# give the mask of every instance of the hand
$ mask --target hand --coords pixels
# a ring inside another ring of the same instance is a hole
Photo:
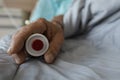
[[[23,63],[26,59],[27,55],[25,49],[25,45],[24,47],[25,42],[29,36],[35,33],[40,33],[45,35],[48,39],[50,43],[49,48],[45,54],[44,55],[44,59],[46,63],[50,63],[54,62],[54,61],[57,56],[62,44],[64,40],[63,30],[61,26],[58,24],[54,22],[50,22],[44,19],[40,19],[28,25],[23,27],[17,31],[17,33],[12,36],[12,40],[10,46],[8,50],[8,54],[12,56],[15,60],[17,64],[19,64]]]

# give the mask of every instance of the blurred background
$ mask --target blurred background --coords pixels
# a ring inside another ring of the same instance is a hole
[[[67,9],[68,9],[72,2],[72,0],[0,0],[0,38],[5,35],[10,34],[8,33],[13,33],[17,29],[22,26],[29,23],[30,22],[36,21],[39,18],[44,18],[50,21],[54,16],[61,15],[62,13],[62,15],[66,13]]]
[[[29,18],[31,14],[32,10],[33,10],[37,0],[0,0],[0,38],[3,36],[13,32],[17,30],[16,29],[26,24],[25,23],[28,19],[29,21]]]

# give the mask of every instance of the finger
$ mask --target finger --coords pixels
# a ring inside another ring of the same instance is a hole
[[[10,43],[10,48],[8,50],[8,54],[10,54],[10,55],[15,53],[19,53],[17,52],[21,51],[22,47],[23,48],[25,41],[31,34],[38,33],[42,33],[46,30],[46,26],[45,21],[47,20],[43,19],[41,19],[37,20],[37,21],[30,24],[26,26],[21,28],[14,36],[13,34],[11,45]]]
[[[55,35],[53,39],[50,43],[50,45],[48,51],[45,53],[44,58],[47,64],[48,63],[53,63],[57,56],[62,45],[64,40],[63,33],[61,30],[60,32],[59,32]]]
[[[28,55],[24,52],[26,51],[22,51],[16,54],[12,54],[12,56],[17,64],[21,64],[26,60],[27,56]]]

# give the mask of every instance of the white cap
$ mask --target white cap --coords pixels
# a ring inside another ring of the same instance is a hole
[[[49,45],[49,43],[47,39],[44,35],[36,33],[36,34],[31,35],[27,40],[25,45],[26,49],[26,50],[28,53],[29,54],[36,57],[38,56],[42,56],[48,49]]]

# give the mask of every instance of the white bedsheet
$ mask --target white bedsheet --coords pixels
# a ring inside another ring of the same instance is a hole
[[[23,64],[19,66],[15,64],[11,57],[9,56],[5,53],[5,48],[6,50],[7,46],[1,47],[0,60],[0,80],[119,80],[120,78],[120,53],[118,44],[115,44],[116,41],[111,41],[113,40],[108,38],[105,39],[110,39],[105,42],[106,41],[102,41],[106,38],[103,38],[100,40],[96,42],[94,42],[91,38],[91,37],[88,39],[84,38],[79,38],[66,40],[63,46],[59,56],[55,63],[53,64],[46,64],[42,62],[38,59],[32,59]],[[2,41],[4,41],[8,40],[7,37]],[[2,45],[8,44],[3,42],[2,42],[3,43]],[[107,35],[108,37],[112,36]],[[117,38],[119,37],[117,36],[116,36]],[[118,30],[117,28],[116,30]],[[112,32],[110,33],[112,34]],[[97,37],[96,39],[98,39]],[[113,42],[113,44],[111,43]]]

